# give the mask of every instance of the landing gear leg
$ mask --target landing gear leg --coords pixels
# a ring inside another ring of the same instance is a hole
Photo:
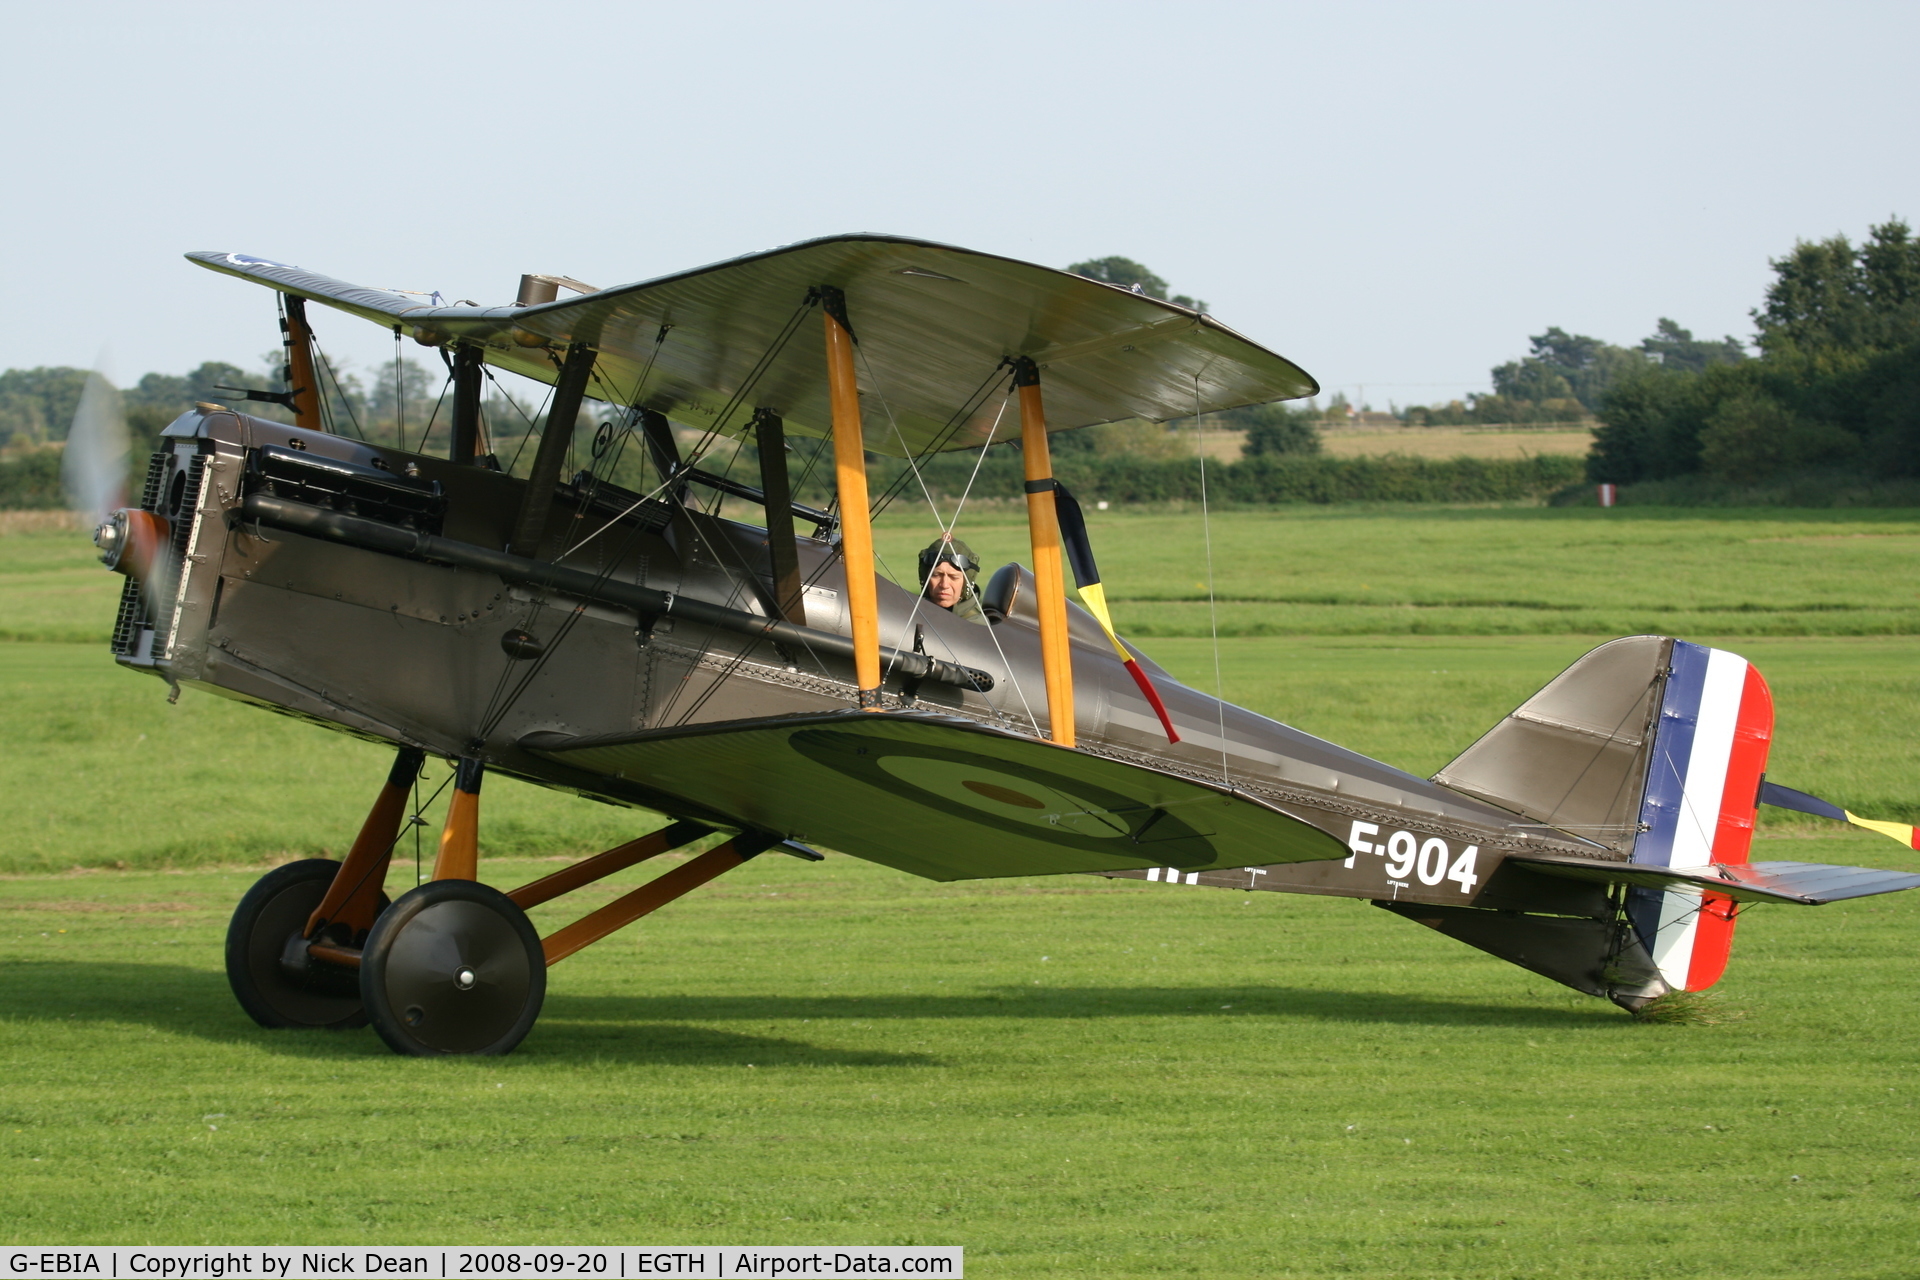
[[[368,1018],[384,1042],[397,1053],[415,1056],[508,1053],[524,1038],[537,1018],[544,999],[547,961],[538,935],[523,909],[504,893],[478,883],[478,804],[483,767],[478,759],[460,760],[432,881],[409,891],[374,923],[361,955],[360,989]]]
[[[420,751],[403,747],[345,862],[314,858],[276,868],[254,884],[235,909],[227,935],[225,957],[229,983],[243,1009],[261,1026],[271,1028],[349,1028],[366,1023],[354,969],[328,962],[309,952],[357,948],[388,901],[381,888],[408,794],[424,758]]]

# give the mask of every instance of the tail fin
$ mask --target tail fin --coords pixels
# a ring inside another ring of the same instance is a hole
[[[1546,825],[1592,841],[1635,864],[1677,869],[1746,863],[1774,720],[1770,692],[1756,668],[1735,654],[1664,637],[1640,636],[1608,642],[1581,658],[1435,776],[1435,781],[1511,809]],[[1627,887],[1626,917],[1667,985],[1701,991],[1720,979],[1730,953],[1736,907],[1732,899],[1708,889]]]
[[[1658,636],[1633,636],[1605,643],[1580,658],[1433,777],[1433,781],[1519,813],[1542,825],[1585,838],[1625,858],[1634,847],[1656,723],[1662,708],[1661,693],[1673,640]]]
[[[1769,688],[1757,669],[1733,653],[1673,641],[1641,807],[1640,830],[1630,860],[1643,865],[1684,868],[1748,863],[1755,815],[1772,736],[1773,708]],[[1729,957],[1735,921],[1733,900],[1712,891],[1628,889],[1628,916],[1667,982],[1677,988],[1700,991],[1719,981]]]

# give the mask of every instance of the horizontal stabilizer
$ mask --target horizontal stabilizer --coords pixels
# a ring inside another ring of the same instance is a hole
[[[1633,886],[1653,890],[1709,891],[1737,901],[1814,905],[1920,887],[1920,875],[1872,868],[1781,861],[1709,865],[1686,868],[1598,860],[1510,854],[1508,861],[1542,874],[1585,881]]]

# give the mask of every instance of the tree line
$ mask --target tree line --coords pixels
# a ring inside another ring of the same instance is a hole
[[[1712,365],[1735,364],[1748,357],[1739,339],[1729,336],[1716,340],[1701,340],[1669,318],[1661,317],[1654,332],[1633,347],[1623,347],[1554,326],[1530,338],[1530,352],[1519,360],[1502,363],[1489,370],[1493,391],[1440,405],[1409,406],[1396,414],[1410,426],[1594,422],[1611,390],[1656,369],[1696,373]]]
[[[1902,218],[1877,224],[1857,246],[1844,235],[1797,244],[1783,257],[1770,260],[1773,276],[1761,306],[1753,310],[1759,358],[1692,369],[1657,366],[1618,383],[1604,396],[1588,473],[1591,480],[1626,484],[1691,476],[1748,485],[1824,472],[1838,481],[1862,477],[1911,477],[1920,471],[1920,245]]]
[[[57,508],[66,504],[60,480],[60,454],[89,371],[73,367],[57,366],[0,371],[0,508]],[[394,364],[361,372],[323,367],[320,378],[323,405],[330,427],[337,433],[418,452],[445,451],[450,442],[450,400],[443,377],[413,358],[403,358]],[[289,385],[283,366],[268,372],[210,360],[183,374],[151,372],[119,391],[128,428],[130,482],[135,489],[165,427],[199,403],[223,404],[271,421],[292,422],[291,412],[278,404],[236,396],[234,388],[277,391]],[[492,446],[505,462],[521,453],[540,411],[532,401],[492,384],[481,408]]]

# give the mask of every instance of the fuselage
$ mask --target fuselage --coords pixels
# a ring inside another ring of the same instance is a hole
[[[170,561],[159,600],[130,583],[114,642],[123,665],[364,737],[487,762],[488,768],[552,787],[704,821],[742,825],[701,798],[571,769],[526,748],[532,735],[590,737],[842,709],[854,703],[852,662],[807,643],[780,643],[608,602],[611,592],[553,590],[484,571],[315,538],[247,518],[249,496],[273,491],[348,517],[346,523],[419,527],[428,494],[434,534],[449,544],[495,551],[507,545],[526,484],[510,475],[212,408],[185,415],[168,429],[142,504],[170,523]],[[1284,808],[1355,850],[1349,859],[1248,870],[1248,887],[1482,905],[1508,851],[1594,852],[1586,843],[1180,684],[1140,654],[1182,739],[1174,745],[1090,615],[1074,606],[1070,622],[1077,748],[1223,785]],[[534,559],[616,583],[767,618],[777,617],[765,529],[716,516],[670,494],[646,500],[585,480],[560,487]],[[1010,565],[993,584],[1004,610],[993,623],[956,617],[892,582],[879,582],[881,644],[991,675],[986,690],[891,674],[884,705],[934,710],[1038,738],[1050,736],[1031,577]],[[850,629],[839,546],[830,534],[796,537],[807,631],[844,637]]]

